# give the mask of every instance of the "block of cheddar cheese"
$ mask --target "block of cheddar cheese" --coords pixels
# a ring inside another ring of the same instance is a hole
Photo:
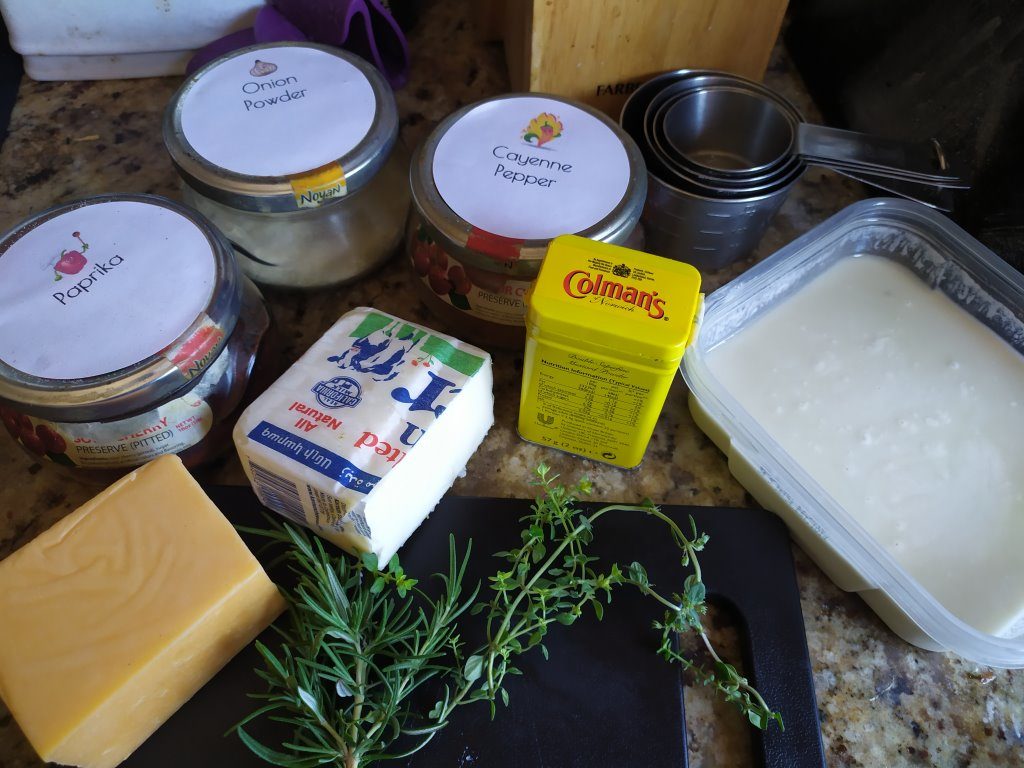
[[[164,456],[129,474],[0,563],[0,695],[43,760],[88,768],[108,768],[121,762],[284,609],[283,598],[241,538],[175,456]]]

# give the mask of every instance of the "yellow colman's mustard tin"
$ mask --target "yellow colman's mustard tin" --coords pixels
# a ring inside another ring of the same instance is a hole
[[[701,299],[699,271],[687,264],[575,236],[560,236],[551,243],[528,301],[526,346],[518,428],[523,439],[621,467],[635,468],[641,461],[691,333]]]

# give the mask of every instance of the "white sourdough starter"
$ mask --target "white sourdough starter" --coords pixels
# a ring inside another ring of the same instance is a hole
[[[736,399],[801,466],[952,613],[982,631],[1003,635],[1024,618],[1024,357],[938,291],[931,290],[905,267],[878,256],[844,259],[709,353],[708,367]]]

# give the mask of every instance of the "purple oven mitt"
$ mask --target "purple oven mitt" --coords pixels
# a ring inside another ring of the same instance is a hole
[[[306,41],[307,37],[273,6],[264,6],[256,15],[253,27],[240,30],[220,38],[206,45],[195,54],[186,66],[186,74],[191,74],[209,62],[231,51],[258,43],[285,41]]]
[[[407,41],[399,26],[378,0],[275,0],[275,5],[262,8],[258,13],[253,28],[232,33],[209,44],[197,52],[187,65],[186,72],[190,74],[210,61],[233,50],[252,44],[279,41],[311,41],[345,48],[370,61],[382,72],[394,89],[407,83],[409,70],[409,57]]]
[[[404,34],[387,9],[377,0],[272,0],[274,6],[313,41],[345,48],[372,62],[382,72],[394,89],[402,86],[408,81],[409,61],[408,46]]]

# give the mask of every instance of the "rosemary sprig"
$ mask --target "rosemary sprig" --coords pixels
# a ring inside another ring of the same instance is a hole
[[[268,692],[254,695],[265,704],[236,727],[245,744],[264,761],[289,768],[329,765],[348,768],[410,756],[444,728],[457,707],[477,701],[488,701],[493,718],[499,697],[508,706],[505,676],[521,672],[515,665],[517,657],[536,648],[547,658],[544,639],[552,624],[571,625],[589,608],[600,620],[616,586],[631,586],[664,606],[664,617],[653,625],[663,634],[659,655],[690,670],[701,684],[714,686],[759,729],[782,721],[744,677],[717,655],[704,629],[705,593],[698,556],[708,540],[691,519],[689,535],[648,499],[639,505],[607,505],[587,515],[576,504],[592,487],[585,479],[568,489],[542,464],[533,482],[541,489],[523,523],[520,546],[497,554],[504,564],[489,580],[490,599],[476,602],[479,584],[463,599],[463,581],[471,548],[459,559],[453,535],[449,539],[448,573],[434,575],[441,583],[441,595],[434,599],[404,572],[396,556],[382,570],[373,554],[357,559],[329,556],[319,539],[285,524],[268,531],[253,531],[289,545],[285,555],[298,583],[288,594],[291,620],[278,653],[259,645],[265,668],[256,671],[267,684]],[[597,559],[587,553],[596,520],[610,513],[645,513],[668,528],[684,567],[692,569],[680,592],[665,596],[655,589],[641,563],[611,564],[606,571],[597,571]],[[274,750],[247,734],[245,724],[265,715],[292,728],[292,737]],[[701,667],[677,652],[672,640],[680,632],[696,632],[714,660],[712,668]],[[458,633],[459,620],[469,614],[482,617],[485,640],[470,652]],[[427,713],[416,709],[412,694],[430,681],[441,694]]]
[[[252,696],[266,703],[236,726],[240,738],[259,757],[272,764],[296,768],[329,765],[351,768],[409,754],[387,754],[384,750],[404,732],[406,723],[418,716],[408,706],[413,692],[437,675],[450,672],[443,660],[460,641],[455,634],[457,619],[476,598],[476,589],[463,601],[461,594],[469,547],[461,561],[456,557],[454,537],[450,537],[448,573],[435,575],[442,583],[442,596],[433,600],[405,573],[396,557],[381,571],[374,554],[364,554],[359,560],[328,555],[320,539],[286,524],[267,531],[244,529],[289,544],[285,557],[298,582],[288,594],[290,628],[278,630],[283,639],[277,654],[262,643],[256,644],[266,666],[256,672],[267,684],[268,692]],[[292,739],[274,751],[247,734],[244,725],[264,715],[294,728]]]

